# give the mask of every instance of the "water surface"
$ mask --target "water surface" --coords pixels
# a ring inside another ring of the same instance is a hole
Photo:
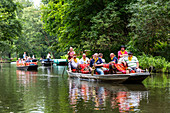
[[[144,81],[143,84],[121,84],[119,85],[107,83],[90,81],[81,81],[78,79],[69,79],[65,71],[67,69],[63,66],[48,67],[44,67],[40,66],[37,71],[26,71],[16,70],[15,64],[0,64],[0,113],[48,113],[91,113],[117,113],[121,112],[138,113],[170,113],[170,106],[169,108],[170,101],[170,80],[168,74],[153,74]]]

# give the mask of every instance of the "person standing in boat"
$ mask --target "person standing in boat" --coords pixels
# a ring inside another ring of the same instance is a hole
[[[73,58],[70,59],[68,64],[69,70],[71,73],[71,69],[77,69],[79,64],[79,59],[75,57],[77,57],[76,53],[75,55],[74,53]]]
[[[24,52],[23,57],[24,58],[26,58],[26,52]]]
[[[95,53],[93,58],[90,62],[90,70],[94,70],[91,68],[95,67],[96,68],[96,72],[100,74],[100,75],[104,75],[104,73],[102,69],[100,67],[104,66],[103,65],[103,62],[101,58],[97,56],[99,55],[96,53]]]
[[[82,57],[79,62],[79,64],[89,64],[90,62],[89,58],[85,56],[87,55],[84,53],[83,53]]]
[[[68,56],[68,60],[70,60],[72,58],[75,53],[76,55],[75,50],[74,52],[72,47],[70,47],[70,52],[69,50],[67,54]]]
[[[51,53],[50,51],[47,55],[47,59],[50,59],[51,57]]]
[[[124,60],[125,61],[127,66],[128,66],[128,70],[131,72],[133,69],[136,73],[138,68],[139,70],[139,62],[137,58],[138,57],[133,56],[133,53],[132,52],[128,52],[128,57],[125,57]]]
[[[123,45],[122,44],[121,49],[122,50],[118,51],[118,59],[128,56],[128,52],[125,50],[125,46]]]
[[[34,56],[33,54],[32,59],[35,59],[35,55]]]

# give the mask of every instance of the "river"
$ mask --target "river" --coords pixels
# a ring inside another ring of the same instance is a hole
[[[15,64],[0,64],[0,113],[63,113],[117,113],[121,112],[140,113],[170,113],[170,80],[168,74],[153,74],[144,81],[143,80],[143,84],[122,84],[118,85],[114,84],[97,82],[91,81],[81,81],[78,79],[72,79],[68,78],[67,73],[63,71],[65,67],[61,66],[47,67],[39,66],[38,71],[25,71],[17,70]]]

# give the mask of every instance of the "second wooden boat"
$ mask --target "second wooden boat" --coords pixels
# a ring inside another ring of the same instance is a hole
[[[24,63],[17,63],[16,67],[17,65],[17,69],[22,70],[37,70],[38,66],[37,62],[28,62]]]

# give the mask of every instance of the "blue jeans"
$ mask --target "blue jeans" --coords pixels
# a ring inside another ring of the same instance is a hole
[[[102,69],[100,68],[96,68],[96,72],[100,74],[100,75],[104,75],[104,73]]]

